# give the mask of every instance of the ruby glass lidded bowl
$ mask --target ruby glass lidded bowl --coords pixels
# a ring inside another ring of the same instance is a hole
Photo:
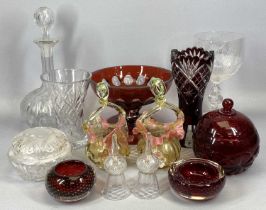
[[[259,146],[260,139],[256,128],[250,119],[243,114],[233,109],[233,100],[228,98],[223,101],[223,108],[206,113],[199,121],[193,136],[194,143],[193,144],[193,149],[196,157],[209,159],[218,163],[224,168],[226,174],[229,175],[241,173],[250,167],[257,156],[259,152],[260,144]]]
[[[169,169],[168,173],[168,177],[170,184],[170,188],[172,192],[175,196],[180,196],[192,200],[208,200],[214,198],[223,188],[225,184],[225,176],[223,168],[217,163],[206,159],[196,158],[192,158],[187,160],[180,160],[173,163]]]
[[[163,80],[166,87],[166,91],[168,91],[172,83],[173,78],[170,70],[158,67],[141,65],[125,65],[123,66],[117,66],[104,68],[96,71],[92,73],[91,81],[91,85],[95,93],[96,91],[96,84],[104,79],[104,80],[108,82],[109,92],[109,101],[114,103],[122,107],[126,112],[126,116],[130,136],[132,133],[132,129],[134,128],[136,120],[139,116],[139,111],[143,105],[151,104],[154,100],[154,97],[148,85],[149,80],[153,77],[159,78]],[[130,143],[133,144],[137,144],[137,139]],[[114,76],[117,81],[118,84],[114,83]],[[140,79],[142,79],[142,83],[139,83]],[[131,81],[127,78],[131,78]]]
[[[90,166],[79,160],[67,160],[59,163],[51,169],[47,175],[45,182],[46,189],[50,195],[59,201],[66,202],[73,202],[78,201],[85,198],[91,192],[96,181],[96,177],[94,169]]]

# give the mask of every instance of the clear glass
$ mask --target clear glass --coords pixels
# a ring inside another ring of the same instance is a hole
[[[42,126],[57,127],[57,124],[53,109],[53,105],[49,102],[41,100],[37,100],[35,99],[47,98],[45,90],[43,86],[39,88],[32,91],[24,97],[20,105],[20,109],[22,118],[30,127]],[[50,38],[49,30],[52,26],[54,22],[54,16],[52,10],[46,7],[40,7],[34,14],[34,18],[35,22],[41,29],[42,33],[42,37],[39,39],[34,41],[41,50],[42,73],[46,73],[54,70],[53,57],[53,51],[54,47],[58,42],[58,40]],[[53,80],[53,78],[50,79]],[[38,103],[35,102],[38,101]]]
[[[127,163],[125,158],[119,154],[118,147],[117,139],[117,135],[113,133],[112,138],[112,146],[110,154],[107,158],[104,163],[104,167],[108,175],[107,181],[103,190],[103,195],[106,199],[113,200],[121,200],[126,198],[130,195],[130,191],[127,185],[124,173],[127,167]]]
[[[202,47],[206,50],[210,50],[214,51],[215,57],[214,55],[214,60],[213,71],[211,76],[211,80],[213,84],[208,97],[210,105],[211,110],[216,109],[220,107],[223,99],[221,92],[220,83],[229,78],[237,72],[240,68],[243,62],[244,43],[244,39],[242,35],[237,33],[232,32],[218,31],[212,31],[208,32],[202,32],[195,35],[195,43],[197,47]]]
[[[148,133],[146,139],[146,141],[145,152],[139,156],[136,163],[139,170],[137,183],[136,184],[133,190],[133,194],[137,197],[141,199],[153,199],[159,196],[160,193],[159,188],[156,172],[159,166],[159,161],[152,153],[150,139],[151,139],[151,135],[152,134]]]
[[[24,179],[29,180],[39,181],[44,180],[45,176],[50,168],[57,163],[67,158],[71,155],[71,146],[67,139],[66,135],[61,131],[57,129],[53,128],[43,127],[36,127],[27,129],[17,135],[13,138],[11,146],[8,153],[9,159],[14,167],[18,172]]]
[[[83,106],[89,85],[91,73],[83,70],[69,69],[65,69],[63,70],[55,70],[41,75],[43,94],[36,98],[34,102],[36,107],[41,107],[37,104],[47,104],[48,106],[42,108],[44,109],[49,108],[53,112],[56,122],[58,128],[66,133],[74,149],[80,148],[86,144],[87,140],[82,128],[83,118]],[[54,80],[52,82],[51,78]],[[38,120],[38,114],[37,117]]]

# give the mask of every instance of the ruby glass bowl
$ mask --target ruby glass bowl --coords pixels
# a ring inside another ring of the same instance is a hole
[[[193,158],[188,160],[180,160],[172,164],[168,172],[168,176],[170,184],[170,188],[172,192],[175,196],[179,195],[180,196],[192,200],[206,200],[214,198],[223,188],[225,184],[225,176],[224,171],[220,165],[215,162],[205,159],[197,158]]]
[[[127,122],[129,130],[129,134],[132,135],[132,129],[134,128],[136,120],[139,116],[139,111],[143,105],[151,104],[154,100],[154,97],[148,85],[150,78],[155,77],[162,79],[165,84],[167,92],[172,84],[173,77],[171,71],[163,68],[150,66],[136,65],[126,65],[124,66],[117,66],[105,68],[96,71],[92,73],[91,81],[91,85],[95,93],[96,91],[96,84],[104,79],[108,82],[109,86],[109,101],[114,103],[122,107],[126,111],[127,117]],[[131,85],[125,85],[123,82],[123,78],[128,75],[132,76],[133,82]],[[111,82],[114,75],[121,81],[121,86],[116,86]],[[136,83],[137,79],[141,74],[145,79],[144,84],[140,85]],[[137,144],[137,139],[134,139],[130,144]]]
[[[90,166],[78,160],[67,160],[59,163],[51,169],[47,175],[45,183],[48,193],[57,200],[64,202],[73,202],[78,201],[84,198],[91,192],[96,180],[94,169]]]

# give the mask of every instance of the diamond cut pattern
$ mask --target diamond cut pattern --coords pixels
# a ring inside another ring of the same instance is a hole
[[[77,83],[69,84],[53,84],[51,88],[51,96],[53,103],[53,107],[55,112],[59,127],[63,128],[67,133],[71,133],[74,132],[81,127],[83,112],[83,103],[87,92],[88,86],[88,81],[82,81]]]
[[[189,48],[184,51],[172,50],[171,55],[172,70],[179,95],[184,99],[187,104],[193,103],[198,96],[203,97],[206,86],[210,78],[211,74],[214,57],[213,53],[205,51],[201,48],[197,48]]]

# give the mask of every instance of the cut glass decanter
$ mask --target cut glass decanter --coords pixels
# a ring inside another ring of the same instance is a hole
[[[52,101],[46,100],[45,94],[46,94],[43,85],[39,88],[34,90],[25,96],[20,105],[20,109],[22,117],[30,127],[42,126],[57,127],[57,123],[55,117],[55,113],[54,113]],[[34,19],[37,25],[41,28],[42,32],[42,36],[40,39],[33,41],[40,47],[41,53],[42,69],[42,73],[48,73],[54,70],[53,57],[53,50],[54,46],[58,43],[58,40],[50,37],[49,29],[50,29],[54,22],[54,16],[52,10],[46,7],[40,7],[34,14]]]

